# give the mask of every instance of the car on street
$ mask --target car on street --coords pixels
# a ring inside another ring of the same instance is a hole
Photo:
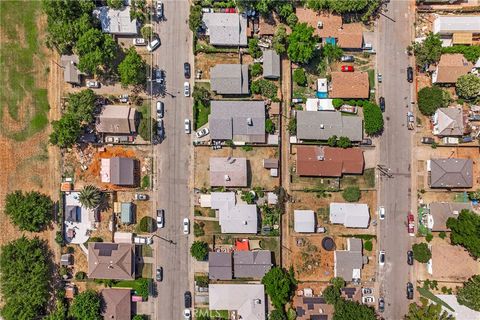
[[[412,300],[414,297],[414,288],[412,283],[410,282],[408,282],[406,288],[407,299]]]
[[[184,95],[185,97],[189,97],[190,95],[190,86],[189,82],[185,82],[184,85]]]
[[[158,119],[157,122],[157,135],[161,138],[163,139],[164,135],[165,131],[164,133],[164,126],[163,119]]]
[[[136,236],[134,238],[134,243],[137,244],[145,244],[149,245],[153,243],[153,239],[152,237],[148,237]]]
[[[147,201],[149,197],[148,196],[147,194],[135,193],[134,198],[137,201]]]
[[[373,293],[373,288],[362,288],[362,295],[372,295]]]
[[[185,62],[184,65],[184,74],[185,78],[189,79],[191,75],[191,71],[190,64],[187,62]]]
[[[190,121],[189,119],[185,119],[184,122],[184,130],[186,134],[190,134],[191,132],[191,126]]]
[[[192,304],[192,298],[191,293],[190,291],[186,291],[184,294],[184,302],[185,308],[191,308]]]
[[[164,221],[165,213],[164,209],[158,209],[157,211],[157,215],[156,219],[157,227],[158,229],[163,228],[164,228]]]
[[[413,265],[414,263],[413,252],[414,251],[411,250],[407,251],[407,264],[409,265]]]
[[[382,74],[380,73],[377,74],[377,79],[378,83],[382,83]]]
[[[372,145],[372,140],[370,138],[366,138],[364,139],[359,143],[362,145]]]
[[[133,41],[133,45],[138,46],[146,46],[147,44],[147,40],[143,38],[134,38]]]
[[[100,83],[97,81],[92,80],[88,80],[86,83],[87,88],[100,88]]]
[[[341,66],[341,71],[344,72],[354,72],[354,68],[353,66],[349,66],[343,65],[345,66]]]
[[[164,6],[162,2],[160,1],[158,1],[156,7],[156,14],[158,18],[163,18],[164,14]]]
[[[362,299],[362,303],[365,304],[370,304],[375,302],[375,300],[373,296],[363,296]]]
[[[354,56],[352,55],[346,55],[341,57],[341,62],[354,62],[355,60]]]
[[[209,130],[208,128],[204,128],[196,132],[196,136],[197,138],[201,138],[209,134]]]
[[[161,282],[163,279],[163,267],[158,267],[156,270],[156,281]]]
[[[413,69],[410,65],[407,69],[407,81],[411,83],[413,82]]]
[[[157,101],[156,104],[157,117],[161,119],[162,118],[164,117],[164,103],[161,101]]]
[[[421,143],[424,144],[433,144],[435,142],[434,138],[430,137],[422,137],[421,139]]]
[[[414,218],[413,214],[410,211],[409,214],[407,216],[407,229],[410,236],[414,236],[415,235]]]
[[[383,297],[380,297],[378,300],[378,308],[379,312],[384,312],[385,308],[385,302]]]
[[[386,255],[385,251],[381,250],[379,253],[379,265],[382,266],[385,264],[385,253]]]
[[[184,218],[183,223],[183,232],[185,235],[189,234],[189,229],[190,223],[188,218]]]
[[[159,47],[161,43],[160,44],[160,39],[158,38],[156,38],[152,40],[147,46],[147,50],[150,52],[152,52]]]
[[[380,206],[379,208],[378,215],[379,213],[379,218],[380,220],[384,220],[385,218],[385,208],[384,206]]]
[[[379,105],[382,112],[385,112],[385,99],[384,97],[380,97],[379,100]]]
[[[184,319],[186,320],[190,320],[191,318],[191,310],[189,309],[184,309]]]
[[[160,69],[155,69],[154,72],[154,81],[159,84],[164,84],[165,82],[165,71]]]

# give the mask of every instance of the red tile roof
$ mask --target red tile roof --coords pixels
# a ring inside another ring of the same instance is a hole
[[[362,174],[364,165],[363,151],[358,148],[345,149],[319,146],[297,146],[297,174],[301,176],[312,176],[335,177],[339,177],[343,174]]]

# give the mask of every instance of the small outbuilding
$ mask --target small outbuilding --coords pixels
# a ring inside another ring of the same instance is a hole
[[[295,232],[302,233],[311,233],[315,232],[315,214],[313,210],[294,210],[294,228]]]
[[[122,203],[121,204],[121,222],[125,224],[131,224],[134,222],[133,211],[133,204],[130,202],[124,202]]]

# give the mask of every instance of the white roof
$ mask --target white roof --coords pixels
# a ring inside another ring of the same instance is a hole
[[[70,239],[65,237],[66,243],[71,243],[78,244],[86,242],[89,238],[89,230],[93,229],[93,222],[91,218],[94,213],[94,209],[88,209],[81,204],[79,200],[79,192],[75,192],[65,193],[65,208],[68,206],[75,206],[80,208],[80,216],[77,222],[64,220],[64,227],[65,231],[72,229],[75,231],[74,237]]]
[[[222,310],[237,311],[237,318],[248,320],[266,320],[265,311],[266,307],[265,302],[265,297],[264,286],[260,284],[209,284],[209,306],[210,310]]]
[[[465,306],[459,304],[455,295],[435,295],[449,305],[449,306],[456,311],[454,312],[442,306],[442,309],[452,315],[459,320],[476,320],[480,319],[480,312],[471,309]]]
[[[313,210],[294,210],[294,228],[295,232],[304,233],[310,233],[315,232],[315,214]]]
[[[326,78],[321,78],[317,79],[317,92],[328,92],[328,82]]]
[[[335,111],[335,109],[333,105],[332,99],[323,99],[311,98],[307,98],[306,105],[306,111]]]
[[[368,204],[350,203],[330,203],[330,222],[334,224],[342,224],[346,227],[353,228],[368,228],[370,218],[369,213]]]
[[[219,214],[219,221],[222,233],[251,233],[256,234],[258,230],[258,217],[257,206],[254,204],[236,204],[235,192],[212,192],[210,195],[210,205],[212,209],[218,210]],[[204,201],[204,206],[208,202]]]
[[[114,243],[132,243],[133,237],[133,233],[127,232],[115,232],[114,235]]]
[[[480,16],[437,16],[433,24],[433,32],[443,34],[452,34],[458,32],[465,32],[480,33]]]
[[[113,9],[106,6],[103,7],[98,7],[93,11],[93,15],[99,19],[101,23],[102,31],[108,33],[119,35],[136,35],[138,32],[137,19],[130,20],[130,7],[126,6],[119,10]]]

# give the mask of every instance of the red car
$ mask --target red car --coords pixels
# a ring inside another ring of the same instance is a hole
[[[236,9],[234,8],[226,8],[226,11],[224,12],[229,13],[236,13]]]
[[[408,228],[408,232],[410,236],[414,236],[415,235],[414,226],[415,226],[414,217],[412,213],[410,211],[407,217]]]
[[[343,65],[345,66],[341,66],[341,71],[344,72],[354,72],[354,67],[352,66],[347,66]]]

